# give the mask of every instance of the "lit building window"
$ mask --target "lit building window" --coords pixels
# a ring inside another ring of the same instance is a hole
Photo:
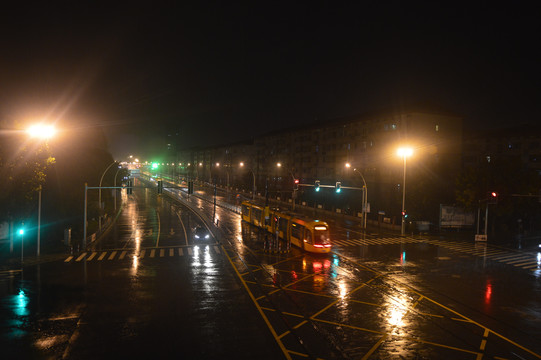
[[[437,123],[435,126],[435,131],[438,132],[439,130],[439,126]]]
[[[490,156],[486,156],[486,159],[489,164],[491,160],[491,157]]]

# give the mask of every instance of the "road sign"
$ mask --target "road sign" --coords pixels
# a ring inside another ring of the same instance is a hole
[[[476,234],[475,237],[475,241],[485,241],[486,243],[487,239],[487,235],[483,234]]]

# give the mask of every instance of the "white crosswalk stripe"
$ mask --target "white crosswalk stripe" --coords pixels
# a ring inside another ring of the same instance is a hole
[[[423,240],[416,239],[409,237],[404,237],[399,236],[395,237],[370,238],[364,239],[346,239],[334,240],[332,243],[341,247],[348,246],[371,245],[383,245],[394,244],[411,243],[415,243],[425,241]]]
[[[490,260],[499,262],[530,270],[535,270],[540,267],[538,265],[536,255],[532,253],[527,253],[510,250],[507,251],[499,249],[488,249],[490,248],[481,249],[477,248],[476,244],[466,243],[456,243],[437,240],[426,240],[427,243],[447,248],[455,251],[468,253],[477,256],[484,257]]]
[[[386,245],[410,243],[425,243],[446,248],[453,251],[464,253],[515,266],[533,271],[541,268],[541,264],[539,264],[536,254],[510,250],[490,248],[486,245],[470,243],[460,243],[451,241],[433,240],[428,239],[396,236],[397,237],[372,237],[364,239],[338,239],[333,241],[333,245],[339,248],[364,245]]]
[[[202,252],[194,252],[193,247],[179,247],[177,248],[164,248],[158,249],[154,248],[150,249],[142,249],[138,254],[129,250],[119,250],[83,252],[77,255],[69,255],[64,261],[65,263],[76,262],[97,262],[106,259],[109,261],[119,261],[133,258],[134,256],[140,259],[149,258],[159,259],[162,258],[169,258],[189,256],[196,256]],[[209,245],[210,252],[216,254],[221,254],[222,252],[219,246],[215,245]]]

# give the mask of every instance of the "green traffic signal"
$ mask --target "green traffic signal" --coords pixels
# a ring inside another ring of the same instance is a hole
[[[153,164],[152,162],[152,169],[157,169],[158,167],[158,163],[154,162]]]
[[[19,235],[23,235],[24,233],[24,228],[23,230],[22,228],[18,230]]]

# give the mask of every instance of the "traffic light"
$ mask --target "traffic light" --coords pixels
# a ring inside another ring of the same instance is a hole
[[[129,180],[127,186],[127,192],[128,196],[130,194],[132,194],[133,188],[132,190],[133,183],[132,185],[132,180]]]
[[[300,183],[299,179],[294,179],[295,189],[298,189],[299,181]]]
[[[18,234],[22,236],[23,234],[24,236],[24,228],[20,228],[18,231]]]
[[[152,164],[152,169],[155,170],[157,169],[159,164],[155,162],[153,163]]]
[[[493,191],[491,192],[490,192],[488,197],[489,203],[494,204],[496,204],[498,201],[498,193],[494,191]]]
[[[164,181],[160,180],[158,182],[158,194],[162,194],[163,192],[163,182]]]
[[[338,193],[342,192],[341,191],[341,182],[336,182],[335,188],[335,192]]]
[[[320,182],[321,181],[317,180],[315,182],[315,191],[318,192],[320,191]]]
[[[405,212],[407,211],[402,211],[401,214],[404,218],[407,218],[408,216],[409,215]]]

